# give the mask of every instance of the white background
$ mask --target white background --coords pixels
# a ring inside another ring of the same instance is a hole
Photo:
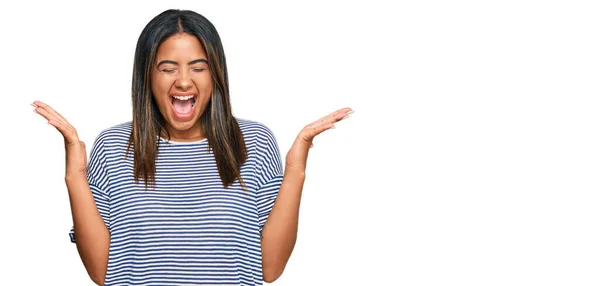
[[[78,129],[81,139],[90,146],[100,130],[131,119],[130,86],[135,43],[143,28],[154,16],[168,8],[190,9],[205,15],[218,28],[227,56],[234,115],[265,123],[275,134],[284,156],[301,127],[339,108],[349,106],[357,111],[335,128],[317,137],[309,158],[297,245],[283,275],[274,285],[565,285],[600,285],[600,90],[600,10],[595,1],[426,1],[341,3],[251,3],[214,1],[114,3],[99,2],[95,4],[21,1],[0,6],[0,78],[2,135],[0,154],[2,184],[0,204],[2,285],[92,285],[67,234],[72,223],[64,180],[64,153],[60,134],[32,111],[31,102],[41,99],[57,109]]]

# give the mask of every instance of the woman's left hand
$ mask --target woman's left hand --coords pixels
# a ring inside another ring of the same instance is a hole
[[[291,148],[286,156],[286,170],[291,170],[298,171],[303,173],[306,168],[306,164],[309,150],[312,146],[312,142],[315,137],[326,130],[333,128],[335,123],[347,118],[349,114],[353,113],[352,108],[343,108],[332,113],[304,127],[297,137]]]

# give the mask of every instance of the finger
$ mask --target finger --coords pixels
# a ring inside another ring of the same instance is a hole
[[[59,120],[66,125],[70,125],[68,121],[59,113],[56,111],[51,107],[41,102],[37,102],[38,108],[41,108],[47,111],[48,113],[53,115],[58,120]]]
[[[63,136],[67,142],[69,144],[73,144],[79,141],[76,132],[72,129],[68,128],[65,124],[60,121],[55,119],[52,119],[48,121],[48,125],[49,124],[55,127]]]
[[[33,110],[37,113],[39,114],[48,120],[55,120],[60,122],[66,127],[70,129],[74,129],[69,123],[57,117],[57,115],[52,113],[48,110],[47,109],[40,106],[39,106]]]
[[[54,127],[66,138],[66,134],[67,135],[69,130],[66,127],[63,123],[58,120],[54,119],[50,119],[49,121],[48,119],[48,124],[53,126]]]
[[[320,121],[324,120],[328,118],[336,115],[343,112],[347,112],[351,111],[351,108],[343,108],[341,109],[340,109],[334,112],[319,119],[318,121]]]
[[[344,117],[341,118],[340,121],[345,119],[349,118],[350,114],[354,113],[354,110],[352,110],[348,111],[347,113],[345,113]]]
[[[45,109],[40,107],[36,107],[34,110],[34,112],[42,116],[43,117],[47,120],[58,120],[60,121],[55,115],[51,114],[46,110]]]
[[[54,115],[55,116],[64,123],[68,124],[68,122],[63,116],[48,105],[40,101],[34,101],[34,105],[42,108],[48,111],[49,113]]]
[[[39,107],[38,107],[33,111],[44,117],[47,121],[53,120],[57,121],[64,125],[66,128],[73,129],[71,125],[70,127],[70,124],[64,122],[58,118],[53,114],[52,114],[47,110],[43,108]]]
[[[309,126],[314,127],[324,123],[333,123],[344,119],[348,117],[349,114],[353,113],[353,110],[350,108],[343,108],[341,109],[336,111],[310,124],[309,125]]]
[[[303,138],[308,141],[312,140],[314,137],[320,134],[326,130],[335,128],[333,123],[326,123],[324,124],[312,127],[308,127],[303,130]]]
[[[75,129],[63,118],[59,118],[60,114],[58,114],[55,110],[52,114],[53,109],[47,105],[42,102],[36,101],[32,105],[37,107],[33,110],[37,113],[41,115],[48,120],[48,123],[52,125],[59,130],[68,143],[70,144],[74,143],[78,141],[78,135]]]
[[[335,114],[332,114],[317,121],[309,125],[311,127],[316,127],[320,125],[330,123],[334,123],[339,121],[343,119],[347,116],[347,113],[339,113],[339,112]]]

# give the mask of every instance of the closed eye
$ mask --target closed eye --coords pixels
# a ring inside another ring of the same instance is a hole
[[[175,72],[175,69],[164,69],[160,71],[167,73],[171,73]]]
[[[201,72],[205,70],[204,68],[196,68],[192,69],[194,72]]]

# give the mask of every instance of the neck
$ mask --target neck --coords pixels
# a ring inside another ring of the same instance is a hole
[[[171,126],[166,125],[170,136],[169,140],[177,142],[191,142],[201,140],[206,138],[203,131],[201,125],[199,121],[190,128],[186,130],[179,130],[175,129]],[[161,135],[162,138],[168,138],[167,133],[163,132]]]

